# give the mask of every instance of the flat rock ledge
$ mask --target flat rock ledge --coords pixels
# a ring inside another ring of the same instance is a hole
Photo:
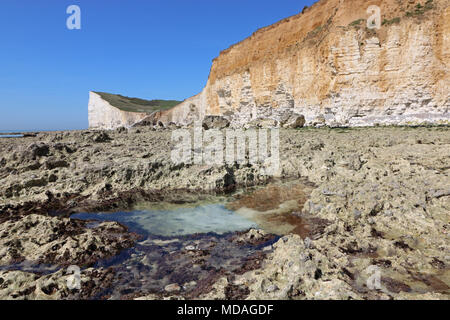
[[[99,138],[99,132],[86,131],[39,133],[35,137],[0,139],[0,265],[0,297],[10,299],[75,298],[64,286],[63,270],[42,274],[9,269],[12,262],[37,261],[62,265],[73,262],[87,265],[82,274],[85,286],[78,298],[91,298],[96,296],[94,284],[108,285],[108,269],[92,269],[91,260],[116,254],[133,243],[133,236],[117,224],[106,223],[93,228],[67,218],[68,213],[97,208],[121,209],[141,200],[195,201],[213,192],[229,192],[241,187],[263,185],[274,179],[307,179],[314,186],[301,212],[291,213],[328,222],[307,239],[292,234],[281,238],[264,260],[261,267],[230,278],[219,278],[197,298],[235,297],[254,299],[448,299],[450,283],[449,273],[450,253],[449,249],[450,175],[450,131],[448,127],[332,129],[293,129],[280,131],[280,175],[276,177],[262,175],[257,165],[234,166],[176,165],[170,161],[171,130],[153,130],[144,128],[112,131]],[[380,287],[372,290],[366,283],[375,269],[380,271]],[[183,298],[178,291],[172,296]],[[162,298],[156,295],[145,298]]]

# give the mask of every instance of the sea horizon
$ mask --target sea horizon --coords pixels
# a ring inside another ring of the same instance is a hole
[[[0,134],[12,134],[17,133],[36,132],[49,132],[68,131],[75,131],[86,130],[89,128],[71,128],[67,129],[27,129],[19,130],[21,129],[7,130],[1,130],[0,128]]]

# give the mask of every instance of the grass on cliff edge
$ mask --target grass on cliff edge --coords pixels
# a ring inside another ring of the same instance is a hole
[[[130,112],[140,112],[151,113],[160,110],[166,110],[171,108],[177,105],[183,101],[169,100],[147,100],[136,98],[132,98],[124,96],[117,94],[113,94],[101,92],[94,92],[97,94],[103,99],[109,103],[113,106],[123,111]]]

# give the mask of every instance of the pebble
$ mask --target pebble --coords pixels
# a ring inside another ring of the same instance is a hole
[[[165,287],[165,291],[168,292],[178,292],[182,289],[181,288],[178,284],[174,283],[172,284],[170,284]]]

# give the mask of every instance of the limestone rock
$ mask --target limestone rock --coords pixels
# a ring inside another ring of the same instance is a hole
[[[83,229],[84,222],[32,214],[17,221],[10,221],[0,224],[0,264],[4,265],[9,263],[26,261],[34,263],[42,263],[64,265],[76,264],[80,266],[89,265],[102,258],[115,255],[123,248],[133,244],[133,236],[126,234],[125,229],[116,223],[106,222],[93,229]]]
[[[0,271],[0,300],[36,300],[87,299],[102,291],[108,285],[108,281],[113,276],[109,270],[88,268],[81,271],[80,278],[80,290],[74,289],[69,289],[68,285],[71,275],[65,272],[64,268],[52,273],[42,275],[28,272],[18,271]]]
[[[244,125],[245,128],[255,128],[268,129],[275,128],[279,127],[279,123],[277,120],[271,119],[255,119]]]
[[[122,126],[129,127],[147,117],[148,117],[148,113],[142,112],[128,112],[115,107],[109,103],[109,102],[102,98],[100,94],[95,92],[90,92],[89,103],[88,107],[89,125],[90,128],[103,129],[115,129]]]
[[[383,127],[329,130],[280,130],[280,180],[306,178],[311,189],[295,216],[308,223],[308,241],[292,235],[267,248],[268,259],[261,260],[263,268],[242,274],[228,282],[227,277],[218,279],[204,297],[224,299],[227,286],[244,286],[249,298],[338,299],[354,298],[369,299],[447,298],[450,285],[445,273],[450,263],[448,248],[448,216],[450,201],[448,165],[445,159],[450,158],[450,129],[444,125],[418,128]],[[235,165],[176,165],[171,160],[171,132],[167,130],[155,131],[143,126],[139,133],[110,131],[111,143],[92,143],[92,131],[51,132],[24,139],[0,139],[0,264],[4,266],[12,262],[23,263],[34,260],[60,265],[64,263],[89,263],[118,253],[124,246],[133,244],[123,227],[115,223],[90,228],[65,218],[49,217],[48,212],[106,212],[128,207],[141,201],[194,202],[212,191],[229,190],[267,184],[271,177],[261,174],[261,164]],[[19,271],[3,271],[0,277],[7,285],[0,284],[0,297],[35,298],[40,294],[34,273],[25,275]],[[272,206],[285,210],[276,199],[287,196],[285,187],[263,195],[254,205]],[[381,269],[381,290],[369,290],[367,286],[368,268],[373,265]],[[265,238],[261,232],[254,230],[236,240],[236,244]],[[48,297],[66,293],[61,286],[52,294],[54,286],[42,285]],[[65,160],[70,166],[46,167],[46,160]],[[185,294],[184,288],[177,295]]]
[[[327,125],[336,126],[413,125],[430,123],[439,124],[450,124],[449,72],[450,62],[450,6],[448,0],[436,0],[418,15],[406,13],[416,11],[415,5],[404,1],[382,0],[377,2],[384,20],[398,22],[383,24],[379,30],[367,29],[365,23],[354,23],[369,18],[367,11],[369,5],[366,0],[321,0],[303,12],[256,31],[252,36],[226,49],[214,60],[206,86],[201,93],[189,99],[170,110],[160,113],[164,122],[184,123],[191,113],[191,106],[195,105],[196,114],[201,118],[206,114],[233,115],[230,121],[237,128],[257,118],[268,118],[283,122],[283,113],[292,111],[304,115],[308,126],[320,115],[325,115]],[[315,124],[322,127],[325,123],[321,122]]]
[[[178,284],[174,283],[175,284],[170,284],[165,287],[165,291],[169,293],[178,292],[182,289],[181,288]]]
[[[121,127],[129,128],[137,124],[146,125],[149,123],[155,124],[159,119],[161,110],[172,107],[180,103],[180,101],[170,100],[147,100],[127,97],[120,95],[101,92],[90,92],[88,111],[89,119],[89,128],[94,129],[105,129],[109,130]]]
[[[305,124],[305,117],[302,115],[292,115],[286,122],[283,126],[283,127],[287,128],[291,128],[295,129],[298,128],[302,128]]]
[[[312,120],[311,125],[318,128],[325,126],[326,122],[326,121],[325,117],[321,114],[320,114]]]
[[[213,129],[223,129],[229,127],[230,123],[225,117],[221,116],[207,115],[204,119],[202,123],[202,127],[206,130]]]
[[[110,142],[108,141],[112,140],[108,134],[106,132],[102,131],[101,132],[93,134],[92,139],[93,142],[99,143]]]
[[[33,144],[29,145],[23,155],[24,158],[32,159],[36,159],[42,157],[48,156],[50,149],[48,145],[44,143],[31,143]]]

